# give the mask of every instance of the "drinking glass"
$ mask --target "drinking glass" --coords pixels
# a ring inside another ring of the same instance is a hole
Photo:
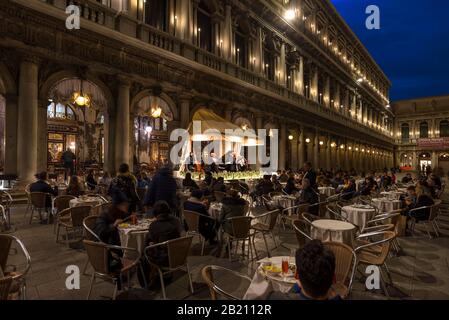
[[[284,277],[288,274],[289,270],[289,260],[287,258],[283,258],[282,261],[282,272],[284,276]]]

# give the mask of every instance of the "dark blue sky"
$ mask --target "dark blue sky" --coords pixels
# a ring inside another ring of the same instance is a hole
[[[429,96],[449,94],[449,0],[331,0],[348,24],[357,35],[392,82],[390,97],[392,101]],[[365,10],[368,5],[376,5],[380,8],[381,30],[368,30],[365,26],[366,15]]]

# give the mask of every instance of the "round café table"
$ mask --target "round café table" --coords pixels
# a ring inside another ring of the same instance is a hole
[[[399,191],[383,191],[385,192],[381,192],[380,194],[385,197],[390,199],[394,199],[398,200],[400,197],[400,196],[404,194],[403,192]]]
[[[144,219],[138,221],[137,225],[133,225],[126,223],[121,224],[118,228],[120,237],[121,245],[122,247],[126,247],[136,249],[142,255],[145,248],[145,243],[147,233],[148,235],[149,225],[156,219]]]
[[[333,195],[335,195],[335,188],[331,187],[318,187],[319,193],[327,196],[328,197],[329,197]]]
[[[283,195],[281,196],[274,196],[272,199],[273,204],[278,207],[287,208],[294,207],[296,202],[296,197],[292,196]],[[292,214],[294,210],[290,210],[293,211],[288,213],[291,214]]]
[[[347,221],[357,226],[361,229],[363,229],[368,221],[372,220],[376,214],[376,210],[372,207],[368,205],[351,205],[342,207],[341,214]]]
[[[99,197],[89,197],[85,198],[83,197],[79,197],[69,201],[69,204],[70,208],[76,207],[79,206],[91,206],[93,207],[99,205],[103,203],[103,200]]]
[[[312,222],[311,235],[313,239],[317,239],[323,241],[323,242],[327,241],[340,242],[348,245],[352,247],[354,246],[355,235],[357,228],[352,224],[348,222],[337,220],[324,219],[320,219]]]
[[[212,202],[210,206],[208,211],[210,216],[215,219],[218,220],[220,216],[222,209],[223,206],[222,203],[216,202]]]
[[[400,209],[401,207],[402,202],[399,200],[390,200],[386,198],[373,198],[372,201],[373,205],[381,212],[389,212]]]

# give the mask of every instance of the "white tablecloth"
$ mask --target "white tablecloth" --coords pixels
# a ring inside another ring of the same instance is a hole
[[[399,191],[390,191],[386,192],[381,192],[380,194],[385,197],[389,199],[394,199],[398,200],[400,197],[400,196],[404,194],[403,192]]]
[[[331,187],[318,187],[319,193],[325,195],[329,197],[335,194],[335,188]]]
[[[373,205],[377,207],[380,212],[389,212],[400,209],[401,207],[401,201],[399,200],[389,200],[386,198],[373,198],[372,201]]]
[[[351,206],[346,206],[342,208],[341,215],[351,223],[357,226],[362,229],[365,227],[366,223],[374,218],[375,214],[375,209],[369,206],[365,206],[349,205]]]
[[[279,256],[281,257],[276,257],[266,258],[258,261],[259,266],[256,271],[249,287],[242,300],[262,300],[266,299],[271,292],[275,291],[279,291],[283,293],[288,293],[294,285],[294,279],[289,278],[288,277],[289,281],[283,283],[282,279],[277,280],[267,277],[263,274],[262,268],[262,264],[267,262],[271,263],[277,267],[281,268],[283,258],[284,259],[290,260],[290,264],[293,263],[294,258],[285,256],[285,257]]]
[[[273,199],[273,204],[276,206],[284,208],[284,209],[287,208],[295,206],[296,200],[296,198],[292,196],[274,196]],[[290,210],[289,214],[292,214],[294,210]]]
[[[323,241],[328,241],[339,242],[344,243],[352,247],[354,246],[354,240],[355,236],[356,228],[353,224],[343,221],[326,219],[320,219],[312,222],[311,235],[313,239],[317,239]]]
[[[128,225],[125,227],[119,227],[119,232],[120,236],[121,246],[136,249],[142,255],[145,248],[145,241],[148,230],[150,225],[153,220],[145,219],[146,220],[139,221],[137,225]]]
[[[103,203],[103,201],[102,199],[98,197],[93,197],[83,198],[79,197],[81,198],[76,198],[69,201],[69,205],[72,209],[72,207],[83,206],[94,206],[99,205]]]

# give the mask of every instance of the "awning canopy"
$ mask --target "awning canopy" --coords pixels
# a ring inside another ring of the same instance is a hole
[[[192,119],[192,122],[189,126],[188,131],[191,136],[192,141],[211,141],[218,140],[227,141],[235,143],[240,143],[245,146],[251,146],[264,145],[264,142],[257,137],[256,133],[248,130],[244,131],[238,126],[221,117],[212,111],[202,108],[195,112]],[[219,135],[208,132],[213,130],[221,134]]]

